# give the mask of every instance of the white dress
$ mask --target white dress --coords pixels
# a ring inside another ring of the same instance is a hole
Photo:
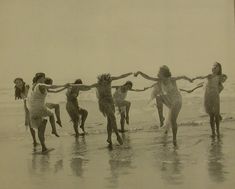
[[[33,128],[37,128],[39,127],[41,122],[44,117],[47,117],[53,115],[53,113],[46,107],[45,100],[47,95],[47,91],[44,92],[46,93],[41,93],[40,89],[39,88],[40,85],[45,85],[43,84],[36,84],[36,85],[33,90],[32,88],[30,95],[29,93],[28,102],[28,106],[30,114],[31,127]]]
[[[125,92],[122,91],[121,87],[118,87],[114,93],[113,96],[113,98],[115,106],[117,106],[120,113],[125,113],[126,108],[127,107],[123,106],[123,102],[124,102],[127,96],[127,91]]]
[[[172,116],[173,112],[177,117],[181,109],[182,105],[182,97],[179,90],[178,89],[176,82],[177,81],[169,77],[169,80],[165,83],[161,82],[161,86],[163,94],[164,101],[167,102],[166,105],[169,108],[168,119],[166,123],[166,130],[169,129],[170,126],[172,126],[171,121]]]

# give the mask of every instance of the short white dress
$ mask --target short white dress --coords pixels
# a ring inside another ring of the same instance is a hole
[[[37,128],[40,126],[43,119],[43,118],[54,115],[52,114],[54,113],[50,111],[47,107],[45,101],[47,94],[47,93],[46,89],[44,93],[41,93],[40,88],[39,90],[40,85],[45,85],[43,84],[36,84],[36,86],[32,89],[30,94],[28,98],[28,107],[30,115],[31,127],[33,128]]]

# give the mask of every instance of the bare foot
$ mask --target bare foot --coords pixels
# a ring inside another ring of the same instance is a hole
[[[109,139],[105,140],[110,144],[108,145],[112,145],[112,143],[111,139]]]
[[[119,134],[117,136],[117,140],[120,145],[123,145],[123,141]]]
[[[127,130],[121,129],[117,130],[121,133],[123,133],[127,132]]]
[[[109,144],[108,143],[108,148],[109,150],[113,150],[113,148],[112,141],[111,143],[108,139],[107,141]]]
[[[61,128],[62,126],[62,125],[61,121],[57,120],[56,122]]]
[[[35,142],[33,142],[33,146],[35,147],[39,145],[39,143]]]
[[[45,148],[47,149],[42,149],[42,154],[47,154],[49,152],[54,150],[54,148]]]
[[[52,135],[53,133],[56,137],[60,137],[56,131],[52,131]]]
[[[42,153],[46,152],[47,151],[49,150],[45,147],[43,148],[42,149]]]

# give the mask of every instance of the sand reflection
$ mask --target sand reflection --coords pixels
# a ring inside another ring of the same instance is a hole
[[[215,182],[224,182],[225,180],[225,169],[224,162],[223,145],[222,141],[220,139],[216,140],[217,139],[212,139],[212,140],[211,144],[209,148],[208,161],[208,172],[211,179]]]
[[[76,138],[74,143],[72,147],[72,158],[70,164],[71,169],[74,176],[77,176],[82,178],[84,173],[84,165],[86,165],[88,161],[88,160],[85,159],[86,151],[87,153],[87,148],[86,144],[85,137],[81,137],[83,138]]]
[[[135,168],[132,166],[133,154],[133,150],[131,146],[131,141],[128,133],[124,133],[126,134],[122,134],[123,142],[124,140],[124,145],[119,147],[115,147],[113,151],[113,149],[110,149],[109,154],[110,157],[109,162],[111,175],[107,178],[108,182],[108,187],[113,188],[118,188],[119,184],[119,179],[121,175],[127,175],[131,173],[130,169],[131,169]]]

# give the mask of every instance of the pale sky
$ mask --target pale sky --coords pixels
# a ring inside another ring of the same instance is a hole
[[[80,77],[90,82],[95,81],[98,74],[105,72],[109,72],[116,75],[132,71],[141,70],[152,75],[156,75],[159,67],[164,64],[170,67],[173,75],[185,75],[192,76],[209,74],[214,60],[222,63],[224,72],[235,79],[233,72],[235,71],[234,24],[234,12],[233,0],[106,0],[0,0],[0,66],[0,85],[7,82],[12,82],[14,77],[19,76],[30,80],[36,72],[42,71],[58,81],[65,81]]]

